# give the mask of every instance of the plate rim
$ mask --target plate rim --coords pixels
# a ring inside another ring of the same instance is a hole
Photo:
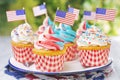
[[[16,70],[22,72],[26,73],[30,73],[33,74],[31,73],[36,74],[49,75],[65,75],[78,74],[86,72],[90,72],[93,71],[93,72],[98,70],[102,70],[102,69],[107,67],[111,65],[113,61],[110,57],[110,61],[111,59],[110,63],[108,63],[102,66],[90,69],[86,70],[77,71],[65,72],[44,72],[36,71],[28,70],[14,66],[10,61],[10,60],[12,57],[8,60],[8,62],[10,66],[11,67]]]

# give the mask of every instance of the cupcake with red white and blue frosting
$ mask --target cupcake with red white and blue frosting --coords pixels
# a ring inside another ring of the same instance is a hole
[[[44,72],[57,72],[62,70],[64,65],[64,56],[66,49],[64,46],[64,41],[58,38],[53,36],[55,34],[56,34],[52,28],[52,26],[48,24],[49,25],[43,25],[45,29],[42,29],[44,30],[40,32],[42,33],[37,34],[37,36],[35,40],[34,41],[34,46],[33,53],[35,56],[35,63],[36,69],[41,71]],[[47,20],[49,19],[48,17]]]
[[[64,41],[64,45],[66,48],[65,57],[65,61],[71,61],[76,59],[77,47],[76,42],[75,44],[76,32],[73,30],[72,30],[71,26],[65,24],[61,24],[61,22],[59,26],[55,31],[57,34],[58,35],[54,34],[54,36],[63,40]]]

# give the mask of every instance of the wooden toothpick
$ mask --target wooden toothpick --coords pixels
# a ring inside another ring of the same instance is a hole
[[[47,12],[46,14],[45,14],[47,18],[48,16]],[[46,7],[46,3],[44,2],[43,3]],[[46,8],[46,10],[47,10],[47,9]]]
[[[68,5],[68,8],[70,8],[70,5]]]
[[[27,19],[25,19],[25,23],[27,23]],[[24,10],[25,10],[24,6],[23,9]],[[25,16],[26,18],[26,13]]]

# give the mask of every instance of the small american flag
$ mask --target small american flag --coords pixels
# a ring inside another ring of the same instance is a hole
[[[75,18],[76,15],[71,13],[58,10],[56,12],[55,21],[58,22],[63,23],[69,25],[73,25],[74,24]]]
[[[79,12],[80,10],[70,7],[68,8],[68,12],[75,14],[76,14],[75,19],[76,20],[78,20],[79,16]]]
[[[6,12],[7,16],[7,18],[8,22],[12,21],[21,20],[25,20],[26,19],[25,10],[17,10],[15,11],[8,11]]]
[[[94,12],[88,11],[84,11],[83,19],[86,20],[95,20],[96,18],[96,13]]]
[[[42,5],[34,7],[33,10],[34,16],[39,16],[47,13],[47,10],[45,4],[42,4]]]
[[[107,9],[101,8],[97,8],[96,11],[96,19],[106,20],[111,21],[113,21],[115,18],[116,10],[114,9]]]

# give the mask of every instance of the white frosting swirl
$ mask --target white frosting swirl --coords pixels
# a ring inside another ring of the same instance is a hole
[[[19,25],[19,26],[12,30],[11,35],[11,37],[14,42],[21,42],[26,44],[29,43],[33,43],[34,38],[33,37],[33,32],[31,26],[27,23],[26,23]]]
[[[110,44],[110,40],[107,35],[100,30],[100,29],[95,26],[91,26],[90,28],[86,29],[86,31],[82,32],[79,37],[77,41],[77,45],[80,46],[104,46],[108,44],[109,42]]]

